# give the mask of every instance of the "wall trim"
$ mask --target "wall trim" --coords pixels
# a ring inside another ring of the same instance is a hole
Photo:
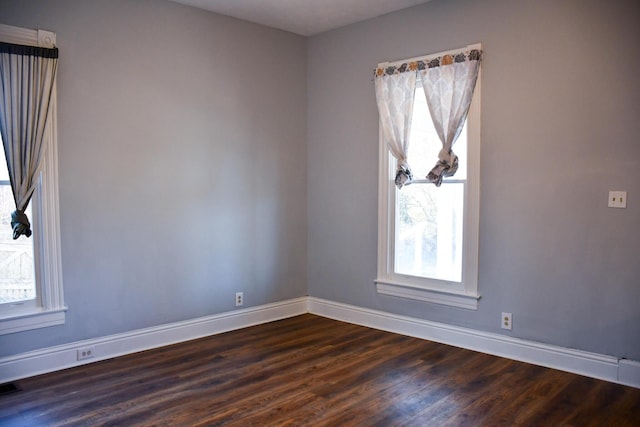
[[[622,359],[619,361],[618,378],[618,383],[637,388],[640,388],[640,361],[635,361],[626,359]]]
[[[640,362],[631,361],[610,356],[557,346],[486,332],[389,313],[331,301],[313,297],[309,297],[308,305],[310,313],[338,320],[386,331],[428,340],[480,352],[582,375],[607,381],[640,388]]]
[[[119,334],[76,342],[0,358],[0,383],[7,382],[173,344],[213,335],[308,313],[350,323],[450,345],[560,370],[633,387],[640,388],[640,362],[537,342],[384,312],[313,297],[301,297],[279,302],[127,332]],[[93,346],[95,358],[77,361],[77,349]]]
[[[64,369],[173,344],[274,321],[307,313],[307,296],[299,298],[193,319],[93,339],[85,340],[1,358],[0,359],[0,383],[7,382]],[[93,346],[95,357],[81,361],[77,361],[77,349]]]

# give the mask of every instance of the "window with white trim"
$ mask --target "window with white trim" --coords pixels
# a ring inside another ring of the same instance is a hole
[[[478,257],[480,134],[480,77],[478,77],[473,98],[465,126],[453,148],[459,159],[458,172],[453,176],[444,178],[439,188],[425,178],[437,159],[442,146],[433,125],[420,79],[417,80],[410,134],[408,157],[414,178],[399,190],[395,184],[397,161],[390,153],[384,138],[380,136],[379,197],[378,272],[376,283],[377,291],[382,294],[437,303],[476,310],[479,297],[477,285]],[[444,55],[439,53],[421,59],[425,60]]]
[[[11,239],[11,226],[4,221],[15,208],[6,170],[6,163],[3,152],[0,161],[0,205],[2,209],[0,225],[3,229],[0,233],[0,302],[0,335],[56,325],[64,324],[66,307],[63,296],[60,250],[57,171],[57,134],[56,91],[54,86],[51,103],[51,112],[44,139],[45,149],[35,191],[32,197],[27,214],[31,220],[33,235],[28,239],[23,236],[16,240]],[[47,31],[26,29],[4,25],[0,25],[0,41],[8,43],[52,48],[55,43],[55,34]]]

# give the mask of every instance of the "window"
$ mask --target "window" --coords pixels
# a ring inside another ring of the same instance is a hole
[[[27,212],[32,224],[33,235],[28,239],[23,236],[13,241],[10,225],[5,223],[15,207],[6,171],[6,163],[3,156],[0,160],[0,223],[0,303],[0,335],[61,324],[65,322],[65,307],[63,297],[60,252],[57,176],[56,103],[56,92],[53,88],[51,117],[45,133],[45,151],[37,187],[33,195]],[[49,47],[55,44],[55,34],[47,31],[33,31],[0,24],[0,41],[17,44]]]
[[[416,87],[410,135],[408,158],[414,177],[411,183],[398,190],[394,183],[397,164],[382,137],[380,138],[379,199],[379,234],[377,291],[383,294],[444,304],[469,309],[476,309],[479,296],[477,290],[479,192],[480,116],[480,78],[478,78],[467,121],[453,148],[459,159],[458,171],[454,176],[444,178],[441,186],[437,187],[426,179],[427,174],[437,160],[442,145],[433,126],[424,93],[419,79]]]
[[[0,304],[34,304],[37,298],[37,290],[35,276],[33,241],[22,234],[17,240],[13,240],[13,234],[11,224],[11,213],[15,207],[9,176],[4,155],[4,148],[0,143],[0,152],[2,156],[0,160]],[[26,211],[27,217],[32,218],[32,212],[31,205],[38,202],[33,199]]]

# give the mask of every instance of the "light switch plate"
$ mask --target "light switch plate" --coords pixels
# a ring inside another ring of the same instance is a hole
[[[627,191],[609,191],[608,207],[615,208],[626,208],[627,204]]]

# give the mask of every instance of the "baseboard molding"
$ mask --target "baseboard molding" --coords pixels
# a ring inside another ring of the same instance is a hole
[[[307,313],[307,297],[300,298],[203,317],[99,338],[80,341],[7,357],[0,359],[0,383],[10,382],[19,379],[82,365],[133,353],[217,334]],[[91,347],[95,355],[92,359],[77,361],[77,349]]]
[[[631,361],[610,356],[514,338],[502,335],[408,317],[325,300],[309,296],[308,306],[310,313],[342,321],[455,346],[520,361],[578,374],[607,381],[640,388],[640,362]]]
[[[637,388],[640,388],[640,362],[626,359],[621,359],[619,362],[618,378],[617,382],[626,385]]]
[[[640,389],[640,362],[556,346],[460,327],[418,319],[312,297],[303,297],[255,307],[103,337],[71,343],[7,357],[0,359],[0,383],[7,382],[146,350],[213,335],[308,313],[377,329],[433,341],[595,378],[634,387]],[[77,361],[77,349],[92,346],[95,355],[92,359]]]

